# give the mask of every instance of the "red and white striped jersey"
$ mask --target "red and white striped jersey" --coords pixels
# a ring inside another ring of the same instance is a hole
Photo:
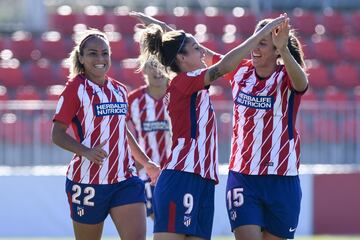
[[[87,184],[111,184],[119,182],[132,176],[136,175],[135,165],[128,147],[126,134],[127,96],[127,90],[125,86],[109,77],[102,87],[88,80],[83,76],[80,75],[75,78],[68,81],[64,90],[60,97],[54,118],[54,121],[58,121],[67,125],[71,125],[77,141],[90,148],[96,146],[102,142],[107,141],[103,148],[108,154],[102,166],[92,163],[84,157],[75,154],[68,167],[67,176],[71,181]]]
[[[142,86],[132,91],[129,95],[129,120],[134,124],[136,136],[140,147],[144,150],[151,160],[161,165],[169,156],[171,152],[171,141],[170,120],[163,101],[163,98],[157,100],[147,93],[147,86]],[[146,174],[140,174],[141,170],[139,175],[143,180],[147,179],[146,172],[142,171]]]
[[[279,65],[275,72],[268,79],[259,80],[255,73],[255,70],[251,60],[243,60],[235,71],[229,75],[232,88],[232,94],[234,103],[233,112],[233,129],[230,164],[229,169],[240,173],[252,175],[281,175],[292,176],[297,175],[300,162],[300,137],[295,127],[296,118],[300,103],[302,93],[296,92],[292,87],[291,82],[284,65]]]
[[[171,121],[172,131],[172,152],[170,156],[162,166],[165,169],[171,169],[198,174],[204,178],[211,179],[218,182],[218,164],[217,131],[215,114],[209,96],[208,88],[204,86],[204,77],[207,69],[202,69],[191,72],[178,74],[171,82],[164,100],[165,100]]]

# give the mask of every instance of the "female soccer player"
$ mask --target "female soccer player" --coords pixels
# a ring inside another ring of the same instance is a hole
[[[129,94],[129,119],[133,128],[140,146],[151,159],[156,163],[160,165],[170,155],[171,147],[171,136],[170,121],[163,100],[169,81],[169,79],[162,65],[154,58],[151,58],[146,60],[140,60],[141,65],[140,69],[144,75],[145,84],[134,90]],[[150,185],[150,180],[144,169],[140,166],[137,165],[139,172],[139,176],[143,181],[145,185],[145,190],[147,215],[154,219],[153,208],[153,196],[154,186]]]
[[[244,59],[230,76],[234,103],[233,128],[230,163],[226,194],[229,220],[236,239],[257,240],[263,239],[270,240],[293,238],[297,227],[300,210],[301,191],[298,173],[300,153],[300,137],[295,128],[295,123],[301,97],[308,87],[308,80],[304,68],[303,53],[299,42],[290,29],[288,19],[263,37],[251,51],[251,59]],[[259,22],[255,30],[255,34],[263,30],[273,19],[267,19]]]
[[[69,165],[67,172],[66,189],[76,239],[100,239],[105,218],[110,214],[121,238],[131,240],[145,240],[146,226],[144,186],[142,182],[136,175],[132,155],[144,167],[154,183],[159,173],[159,167],[151,161],[140,148],[126,126],[126,117],[128,109],[127,100],[127,91],[124,85],[106,75],[111,65],[110,54],[111,54],[108,40],[102,32],[95,30],[89,30],[75,47],[71,53],[69,60],[71,64],[69,79],[64,90],[59,99],[54,119],[52,134],[52,139],[55,144],[75,154]],[[75,134],[75,139],[66,133],[67,128],[70,124]]]
[[[131,13],[147,26],[144,32],[142,46],[145,46],[143,53],[145,56],[157,56],[159,60],[164,66],[177,74],[170,82],[166,97],[172,128],[172,152],[169,158],[162,165],[162,171],[154,191],[154,212],[155,216],[154,239],[158,240],[173,239],[210,239],[212,228],[214,209],[214,186],[218,181],[217,164],[217,137],[215,115],[210,100],[208,90],[209,86],[219,77],[234,70],[252,49],[266,36],[281,23],[285,21],[286,16],[282,16],[272,21],[242,44],[229,52],[217,63],[208,68],[205,62],[211,64],[214,53],[200,46],[193,36],[182,31],[175,31],[164,23],[140,13]],[[154,22],[158,25],[148,25]]]

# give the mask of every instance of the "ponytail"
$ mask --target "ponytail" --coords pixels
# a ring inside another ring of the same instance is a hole
[[[184,47],[186,44],[188,39],[184,31],[175,31],[164,32],[160,26],[155,24],[150,24],[144,31],[141,37],[140,42],[140,48],[141,56],[140,58],[144,60],[144,62],[152,56],[156,56],[159,62],[167,68],[170,68],[171,71],[178,73],[180,70],[177,64],[176,58],[177,54],[182,53],[186,53]]]

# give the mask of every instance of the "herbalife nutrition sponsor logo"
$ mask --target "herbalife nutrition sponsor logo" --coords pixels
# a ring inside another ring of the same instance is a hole
[[[95,113],[97,117],[101,116],[114,115],[126,115],[127,113],[127,107],[128,109],[127,103],[123,102],[118,102],[114,103],[108,103],[96,104],[94,107]]]
[[[272,109],[274,100],[273,96],[253,96],[245,93],[241,91],[238,95],[235,101],[237,104],[252,108],[261,109],[266,109],[264,110]]]
[[[169,126],[168,121],[164,120],[160,121],[144,121],[142,124],[142,128],[144,132],[159,131],[167,131],[169,130]]]

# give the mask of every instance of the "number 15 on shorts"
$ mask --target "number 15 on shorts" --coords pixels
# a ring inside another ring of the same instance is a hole
[[[244,202],[243,189],[244,188],[236,188],[229,190],[227,193],[227,197],[228,209],[230,210],[234,207],[238,207],[242,206]]]

